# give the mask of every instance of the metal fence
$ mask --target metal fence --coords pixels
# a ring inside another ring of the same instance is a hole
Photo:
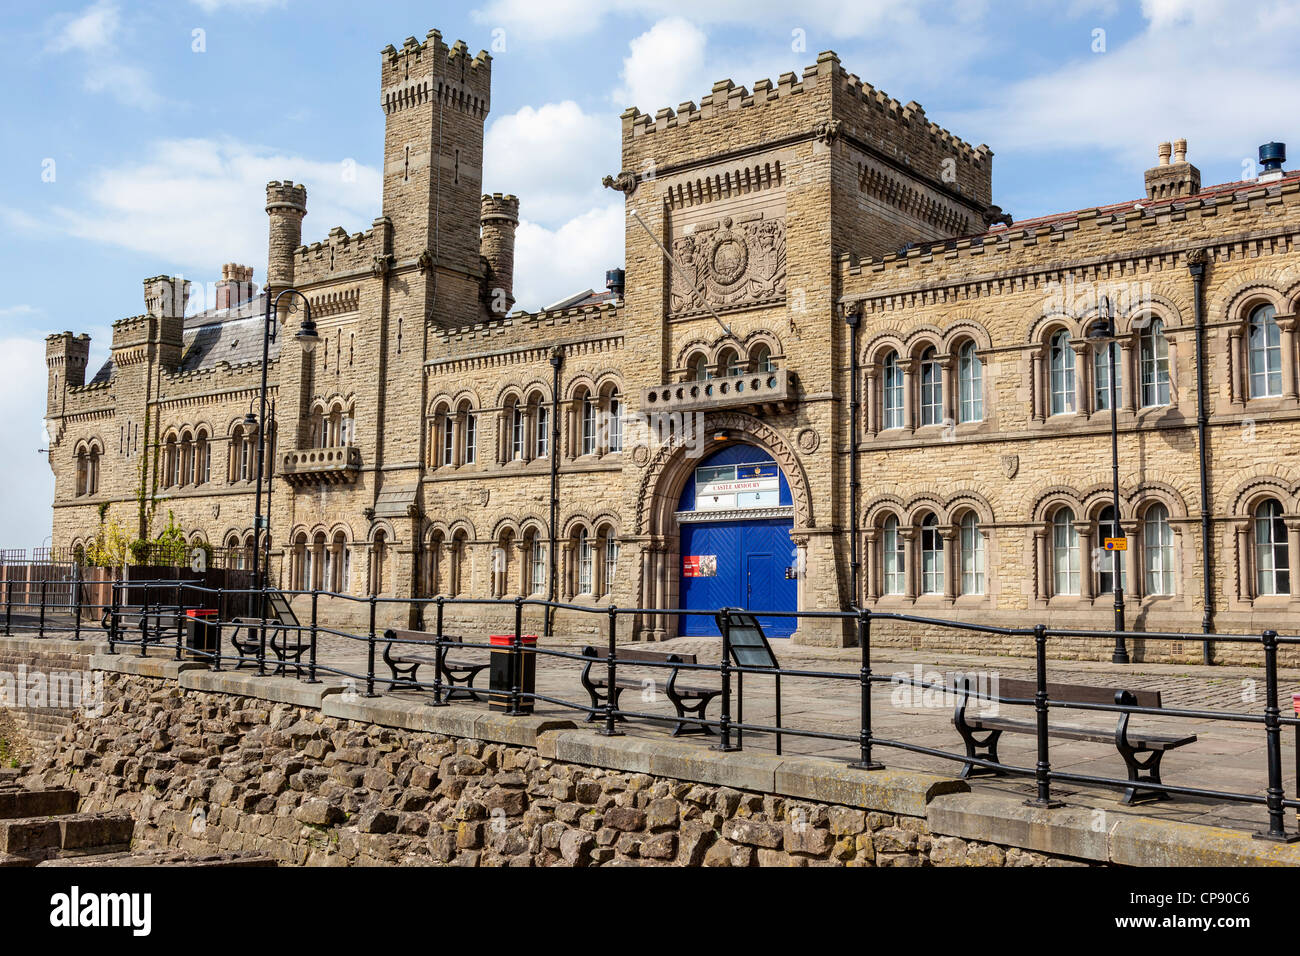
[[[729,609],[707,611],[587,606],[533,599],[412,598],[359,597],[335,592],[213,587],[184,580],[113,581],[108,604],[82,608],[75,618],[100,614],[110,653],[134,646],[143,657],[153,649],[207,661],[214,670],[250,666],[260,675],[291,675],[310,684],[327,675],[361,684],[370,698],[385,690],[428,692],[431,706],[447,706],[457,688],[444,669],[449,651],[491,651],[490,644],[459,639],[446,633],[447,609],[462,607],[497,608],[509,619],[512,685],[493,691],[508,715],[523,715],[525,701],[546,702],[598,721],[601,734],[620,735],[619,724],[628,721],[686,724],[716,732],[722,752],[742,749],[745,733],[776,735],[779,749],[781,737],[844,742],[857,750],[856,768],[878,769],[881,749],[908,752],[1035,780],[1034,806],[1053,807],[1053,784],[1069,783],[1132,791],[1136,783],[1144,793],[1261,805],[1268,810],[1267,839],[1290,840],[1284,821],[1285,809],[1300,809],[1300,800],[1286,795],[1283,784],[1281,731],[1284,726],[1300,727],[1300,718],[1282,716],[1279,704],[1278,650],[1281,646],[1300,644],[1300,638],[1265,630],[1258,634],[1216,634],[1214,640],[1258,646],[1264,677],[1265,705],[1256,712],[1139,706],[1130,695],[1116,695],[1115,703],[1085,702],[1050,693],[1048,650],[1054,640],[1115,640],[1115,631],[1033,627],[1007,628],[865,609],[797,612],[750,611],[758,616],[850,621],[858,634],[859,667],[846,672],[798,668],[741,666],[733,660]],[[911,677],[876,675],[872,669],[872,627],[884,621],[1034,639],[1033,696],[1014,697],[968,686],[963,692],[975,699],[1034,708],[1035,765],[1019,766],[968,750],[960,753],[877,735],[873,729],[872,690],[886,684],[947,692],[952,687]],[[1262,732],[1266,749],[1265,792],[1224,791],[1166,783],[1157,778],[1117,778],[1051,769],[1053,713],[1064,709],[1253,725]],[[775,725],[746,721],[733,693],[748,674],[788,679],[812,679],[838,681],[858,697],[858,732],[850,734],[811,727],[781,726],[779,703]],[[645,615],[714,616],[722,633],[717,663],[678,663],[620,659],[616,648],[620,618]],[[675,670],[717,677],[719,712],[667,716],[618,706],[619,669],[628,667]],[[600,617],[607,636],[603,655],[580,654],[558,648],[524,646],[524,609],[559,610]],[[603,669],[604,701],[593,704],[525,690],[520,679],[525,654]],[[386,636],[376,622],[382,605],[433,608],[434,629],[425,637]],[[381,643],[387,651],[432,654],[433,680],[424,682],[377,672]],[[352,632],[322,623],[319,606],[322,598],[365,605],[368,625],[363,632]],[[319,642],[326,635],[356,642],[365,652],[365,671],[354,671],[320,661]],[[185,616],[188,608],[206,608],[222,636],[206,650],[190,645]],[[1128,639],[1200,640],[1201,634],[1129,631]],[[300,623],[287,601],[294,596],[309,599],[308,621]],[[6,581],[5,631],[34,628],[15,624]]]

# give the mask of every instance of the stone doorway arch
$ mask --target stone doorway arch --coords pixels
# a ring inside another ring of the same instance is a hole
[[[641,538],[640,571],[637,592],[638,607],[674,609],[679,606],[677,569],[680,563],[680,528],[676,515],[679,499],[701,456],[698,451],[702,446],[707,454],[734,444],[747,444],[769,453],[785,475],[791,494],[794,515],[791,536],[797,550],[797,568],[806,567],[808,532],[816,527],[811,495],[806,474],[793,446],[776,430],[750,414],[730,413],[704,415],[702,442],[665,443],[651,454],[639,486],[635,532]],[[676,615],[646,614],[638,616],[634,629],[638,639],[660,641],[675,637],[678,631]],[[799,574],[797,608],[802,611],[807,606],[804,575]]]

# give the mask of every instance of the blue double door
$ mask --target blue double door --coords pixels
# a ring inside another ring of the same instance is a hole
[[[724,607],[738,607],[756,611],[795,611],[797,607],[797,582],[794,576],[795,552],[790,536],[792,519],[755,519],[684,523],[681,528],[680,606],[685,609],[712,610]],[[691,615],[684,618],[680,633],[697,636],[718,634],[716,623],[710,616]],[[770,637],[789,637],[796,628],[796,619],[760,616],[760,622]]]

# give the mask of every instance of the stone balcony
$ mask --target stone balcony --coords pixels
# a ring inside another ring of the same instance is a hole
[[[351,483],[356,479],[361,467],[361,450],[354,446],[336,446],[338,447],[299,449],[282,454],[280,474],[292,485],[335,484]]]
[[[641,410],[643,414],[688,412],[748,408],[760,412],[773,412],[785,409],[795,401],[795,375],[787,369],[765,372],[752,372],[700,381],[695,380],[658,386],[641,390]]]

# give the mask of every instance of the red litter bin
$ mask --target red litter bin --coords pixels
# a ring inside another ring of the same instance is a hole
[[[514,648],[514,635],[490,635],[490,673],[489,692],[490,710],[504,712],[510,709],[511,692],[516,682],[516,656]],[[524,696],[535,692],[535,672],[537,635],[522,635],[518,659],[521,669],[518,682],[520,692],[519,713],[533,714],[533,700],[531,696]]]
[[[212,660],[216,655],[220,638],[220,626],[218,622],[218,613],[217,609],[191,608],[185,610],[186,620],[186,656],[193,659]]]

